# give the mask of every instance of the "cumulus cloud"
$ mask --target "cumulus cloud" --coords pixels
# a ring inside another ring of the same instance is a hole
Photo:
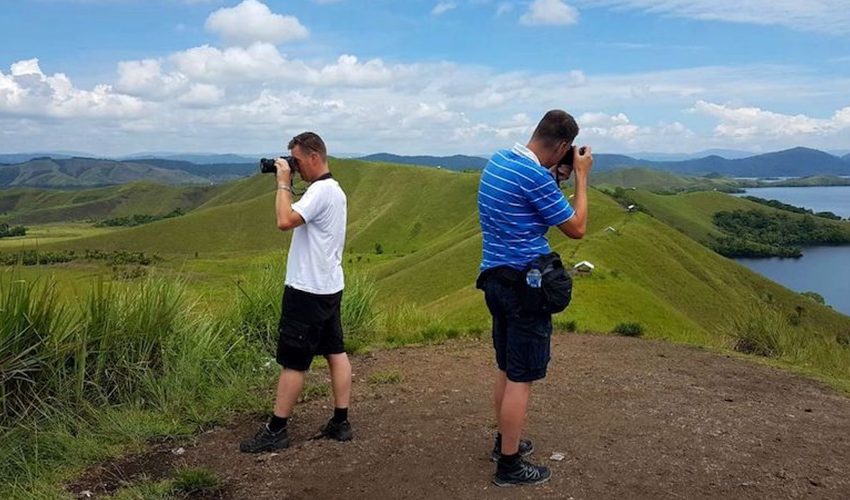
[[[577,24],[579,17],[579,11],[562,0],[534,0],[530,5],[528,11],[521,16],[520,21],[521,24],[531,26],[545,25],[554,26],[563,26]]]
[[[63,73],[45,74],[35,58],[15,62],[0,78],[0,149],[85,149],[105,155],[151,149],[257,152],[279,145],[283,136],[312,128],[327,137],[332,151],[366,152],[384,150],[405,153],[484,153],[527,138],[541,115],[550,108],[564,108],[576,115],[582,130],[579,141],[592,144],[597,151],[686,151],[740,144],[750,149],[789,142],[817,147],[822,137],[824,146],[836,148],[850,137],[850,105],[820,117],[777,113],[771,109],[793,109],[803,99],[808,110],[813,102],[846,101],[847,80],[821,77],[779,66],[708,67],[624,74],[587,73],[577,68],[551,72],[498,71],[484,67],[442,62],[400,64],[342,54],[334,58],[302,60],[283,53],[270,42],[256,42],[246,46],[197,46],[162,57],[119,62],[114,79],[89,88],[81,88]],[[757,103],[760,107],[716,103]]]
[[[161,60],[146,59],[137,61],[123,61],[118,63],[118,72],[119,76],[116,86],[117,90],[126,94],[155,99],[165,98],[182,90],[188,85],[188,79],[183,75],[179,73],[163,74]]]
[[[140,113],[144,107],[143,102],[137,98],[116,92],[111,85],[103,84],[95,86],[92,90],[77,89],[65,74],[59,73],[47,76],[43,73],[37,59],[18,61],[11,65],[9,75],[0,72],[0,113],[21,116],[42,116],[58,118],[73,117],[96,118],[118,118],[134,116]]]
[[[209,31],[218,35],[228,44],[241,45],[250,45],[257,42],[276,44],[281,42],[306,38],[309,33],[296,17],[273,13],[267,5],[256,0],[244,0],[235,7],[222,8],[212,13],[206,21],[205,27]]]
[[[635,124],[625,113],[607,114],[603,112],[586,112],[576,118],[580,126],[580,142],[586,142],[607,141],[610,145],[610,141],[632,148],[650,147],[655,148],[663,147],[665,143],[675,145],[677,141],[692,139],[696,134],[681,122],[662,122],[652,125],[643,125]]]
[[[389,83],[404,74],[404,66],[397,66],[394,71],[386,66],[381,59],[372,59],[361,63],[355,55],[341,55],[335,63],[323,65],[309,65],[301,61],[285,58],[274,45],[258,42],[246,47],[230,47],[222,50],[208,45],[193,48],[173,54],[170,59],[179,72],[194,80],[225,83],[250,82],[284,82],[307,83],[320,86],[342,85],[361,86],[371,86]]]
[[[697,112],[715,118],[720,122],[715,129],[715,136],[738,140],[756,138],[798,138],[802,136],[820,136],[834,134],[841,131],[850,129],[850,106],[837,110],[831,118],[815,118],[802,114],[791,115],[773,112],[756,107],[737,107],[698,100],[693,109]]]

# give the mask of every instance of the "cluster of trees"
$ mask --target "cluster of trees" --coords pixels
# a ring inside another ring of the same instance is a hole
[[[147,266],[162,261],[162,257],[157,254],[149,255],[142,252],[132,252],[121,250],[107,252],[100,250],[86,250],[80,253],[73,250],[55,251],[24,250],[20,252],[0,254],[0,265],[8,266],[19,265],[30,266],[63,263],[79,260],[100,260],[105,261],[114,266],[133,264],[141,266]]]
[[[0,223],[0,238],[6,237],[25,236],[26,234],[27,228],[23,226],[11,226],[5,223]]]
[[[95,224],[96,227],[118,227],[122,226],[127,227],[131,227],[149,223],[161,220],[181,216],[185,213],[179,208],[178,208],[164,215],[158,215],[136,214],[129,216],[113,218],[104,220]]]
[[[607,194],[616,200],[620,206],[625,208],[633,204],[637,209],[646,213],[649,213],[647,209],[637,204],[631,194],[632,190],[617,186],[613,191],[609,190],[602,190]]]
[[[823,212],[814,212],[813,210],[784,203],[777,200],[769,200],[752,196],[745,196],[744,198],[757,203],[779,209],[795,213],[812,215],[823,218],[834,220],[842,220],[842,217],[839,216],[832,212],[827,211]]]
[[[801,246],[850,244],[850,233],[839,225],[818,219],[810,215],[801,217],[775,213],[767,213],[757,210],[718,211],[713,217],[714,224],[726,233],[734,236],[716,238],[713,244],[714,250],[727,257],[798,257],[802,255]]]

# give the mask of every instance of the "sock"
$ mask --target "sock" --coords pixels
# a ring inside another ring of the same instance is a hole
[[[270,419],[267,425],[268,429],[273,433],[277,433],[286,428],[288,421],[288,417],[279,417],[273,414]]]
[[[498,467],[501,469],[513,469],[519,462],[521,457],[518,452],[512,455],[500,455],[498,463]]]
[[[348,408],[335,408],[334,410],[333,423],[341,423],[347,420],[348,416]]]

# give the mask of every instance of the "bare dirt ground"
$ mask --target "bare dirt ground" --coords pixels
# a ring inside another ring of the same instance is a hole
[[[850,399],[810,380],[779,370],[695,349],[660,342],[609,336],[555,335],[548,378],[534,386],[526,436],[535,441],[534,461],[546,463],[554,470],[551,482],[537,487],[498,488],[489,482],[495,466],[488,460],[494,432],[490,399],[494,366],[492,349],[487,342],[454,342],[443,345],[382,351],[353,358],[355,391],[350,415],[356,439],[348,443],[309,440],[332,414],[329,396],[300,404],[290,424],[293,446],[277,454],[247,455],[238,452],[238,441],[253,434],[264,419],[260,416],[245,417],[224,428],[216,428],[197,437],[178,458],[163,458],[163,444],[147,455],[121,464],[106,464],[92,470],[85,480],[71,488],[110,492],[108,474],[128,476],[120,470],[147,463],[151,473],[161,472],[162,465],[204,467],[214,472],[226,484],[217,497],[242,499],[545,498],[850,498]],[[310,375],[312,383],[324,383],[327,374],[319,372]],[[564,460],[552,460],[553,453],[564,454]]]

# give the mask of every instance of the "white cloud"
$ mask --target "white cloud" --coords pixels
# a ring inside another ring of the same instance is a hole
[[[435,7],[431,10],[432,15],[438,16],[443,14],[449,11],[457,8],[456,4],[452,2],[443,2],[441,1],[435,5]]]
[[[404,74],[404,67],[388,68],[379,58],[360,63],[357,57],[350,55],[341,55],[335,64],[312,66],[300,61],[287,59],[273,45],[266,43],[256,43],[248,47],[230,47],[223,50],[206,45],[173,54],[170,59],[179,72],[195,80],[226,83],[249,82],[266,82],[273,85],[275,82],[304,83],[321,86],[341,85],[362,86],[371,86],[389,83]]]
[[[846,0],[749,0],[745,1],[735,0],[576,0],[580,5],[594,7],[602,6],[626,9],[693,19],[767,25],[779,25],[795,30],[814,31],[846,36],[850,31],[850,10]]]
[[[118,63],[118,71],[119,77],[116,87],[118,91],[131,95],[156,99],[160,99],[174,94],[185,88],[188,84],[188,79],[183,75],[178,73],[162,74],[161,61],[152,59],[146,59],[139,61],[123,61]]]
[[[520,23],[524,25],[533,26],[539,25],[562,26],[576,24],[579,18],[579,11],[562,0],[534,0],[529,7],[528,11],[520,17]]]
[[[838,149],[850,139],[850,106],[835,111],[834,101],[847,103],[848,79],[828,78],[789,66],[707,67],[625,74],[600,74],[571,69],[548,73],[508,72],[447,62],[396,64],[344,54],[330,60],[302,60],[284,55],[270,43],[255,43],[246,47],[197,46],[161,58],[119,62],[114,80],[89,89],[77,88],[65,74],[44,75],[36,59],[14,62],[9,72],[0,75],[0,149],[75,149],[110,154],[152,149],[257,152],[280,144],[281,136],[309,129],[320,131],[335,151],[368,151],[388,150],[401,153],[484,153],[527,138],[540,116],[548,109],[563,108],[577,116],[582,129],[579,142],[592,144],[597,151],[645,151],[678,152],[736,145],[752,150],[790,144]],[[779,109],[801,109],[811,114],[816,106],[823,118],[769,111]]]
[[[200,83],[196,83],[191,86],[188,91],[179,97],[178,100],[182,104],[193,107],[211,107],[221,102],[224,95],[224,91],[214,85]]]
[[[12,63],[9,76],[0,71],[0,116],[7,114],[14,116],[40,116],[56,118],[120,118],[134,116],[143,111],[144,105],[142,101],[134,97],[115,92],[111,85],[103,84],[95,86],[92,90],[77,89],[65,74],[59,73],[49,76],[43,73],[36,58]]]
[[[267,5],[256,0],[243,0],[239,5],[229,8],[222,8],[212,13],[206,21],[205,27],[209,31],[218,35],[227,43],[238,45],[250,45],[256,42],[264,42],[274,44],[292,40],[302,39],[308,37],[308,31],[296,17],[277,14],[273,13]]]
[[[820,136],[834,134],[840,131],[850,129],[850,106],[837,110],[831,118],[815,118],[802,114],[791,115],[773,112],[756,107],[735,107],[698,100],[694,107],[696,112],[715,118],[720,122],[715,129],[715,136],[737,140],[753,139],[790,138],[798,139],[802,136]]]

